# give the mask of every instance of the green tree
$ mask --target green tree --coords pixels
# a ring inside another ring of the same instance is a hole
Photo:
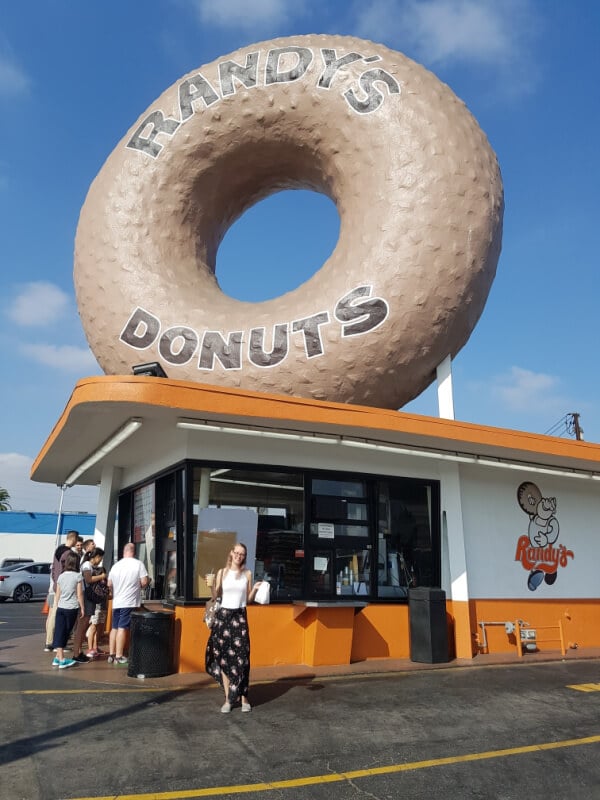
[[[10,502],[10,496],[7,490],[1,487],[0,488],[0,511],[7,511],[11,509]]]

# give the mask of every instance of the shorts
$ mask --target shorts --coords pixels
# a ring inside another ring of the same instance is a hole
[[[112,628],[129,629],[131,622],[131,614],[134,609],[130,607],[127,608],[113,609],[112,614]]]
[[[91,615],[95,613],[96,607],[96,601],[91,601],[86,597],[84,595],[84,611],[86,617],[91,617]]]
[[[98,625],[102,624],[106,622],[107,614],[106,608],[100,604],[96,604],[94,613],[90,617],[90,624],[94,625]]]

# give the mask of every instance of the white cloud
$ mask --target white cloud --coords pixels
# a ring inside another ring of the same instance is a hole
[[[10,503],[12,510],[19,510],[54,513],[58,512],[60,501],[60,490],[56,485],[32,482],[29,478],[30,470],[34,460],[28,456],[17,453],[0,453],[0,487],[6,489],[10,496]],[[74,486],[65,492],[63,504],[63,512],[85,511],[95,514],[97,509],[98,487],[83,487]]]
[[[86,347],[79,347],[68,345],[60,346],[48,344],[27,344],[20,347],[20,352],[32,360],[43,365],[68,372],[89,374],[97,371],[98,365],[91,351]]]
[[[513,366],[508,373],[495,378],[492,384],[492,393],[511,411],[527,413],[533,412],[536,408],[543,409],[545,415],[552,409],[563,411],[568,404],[567,400],[561,393],[560,381],[557,377],[543,373],[538,373],[525,369]]]
[[[255,0],[251,4],[245,0],[196,0],[196,5],[202,24],[210,24],[224,28],[251,30],[267,25],[272,26],[282,26],[290,21],[299,7],[287,0]]]
[[[411,49],[416,57],[430,64],[454,61],[503,66],[514,60],[521,39],[531,28],[531,17],[529,0],[429,0],[410,0],[399,7],[397,0],[374,0],[361,6],[358,15],[359,34],[378,40],[389,41],[391,36],[398,43],[403,43],[402,49]]]
[[[433,62],[447,61],[453,58],[483,62],[493,62],[504,59],[510,52],[512,39],[508,26],[508,20],[502,10],[502,4],[492,4],[475,0],[435,0],[429,3],[412,4],[412,22],[417,40],[421,48],[428,53]]]
[[[13,306],[8,315],[18,324],[24,326],[43,326],[59,320],[69,306],[69,296],[57,286],[49,282],[40,281],[25,284],[15,299]]]
[[[30,82],[28,77],[22,69],[17,65],[15,61],[5,54],[0,53],[0,97],[14,97],[28,92],[30,86]]]

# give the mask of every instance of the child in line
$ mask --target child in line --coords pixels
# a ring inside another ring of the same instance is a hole
[[[78,663],[73,659],[65,659],[64,652],[69,636],[79,616],[84,616],[84,603],[81,573],[78,568],[79,560],[75,553],[69,553],[65,560],[65,568],[62,574],[58,577],[55,604],[57,608],[53,644],[57,652],[51,666],[61,669],[70,667]]]

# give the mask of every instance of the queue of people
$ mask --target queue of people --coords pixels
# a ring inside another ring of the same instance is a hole
[[[141,590],[149,584],[150,580],[143,562],[135,558],[135,546],[131,542],[125,546],[122,559],[113,566],[108,574],[103,564],[104,550],[95,546],[93,539],[85,541],[74,531],[68,531],[64,544],[55,550],[51,571],[51,583],[48,599],[48,613],[45,651],[55,653],[51,666],[63,669],[88,662],[106,654],[109,663],[122,666],[129,664],[125,653],[131,621],[131,612],[141,604]],[[112,615],[108,654],[100,648],[105,629],[109,597],[112,598]],[[73,639],[72,656],[66,657],[67,645],[71,635]],[[84,653],[84,643],[88,648]]]

